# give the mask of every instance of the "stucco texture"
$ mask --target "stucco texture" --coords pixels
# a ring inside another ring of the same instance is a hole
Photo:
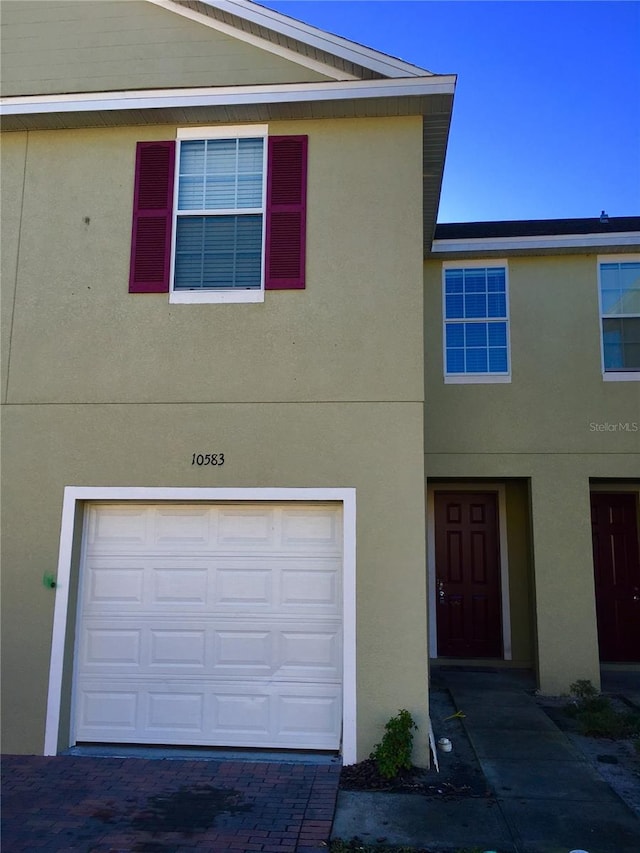
[[[423,471],[416,463],[422,447],[422,404],[312,404],[273,405],[269,404],[225,404],[121,406],[11,406],[4,417],[3,439],[12,452],[4,461],[3,652],[5,664],[3,683],[5,750],[16,752],[42,751],[53,610],[55,591],[42,586],[43,574],[56,568],[63,489],[65,485],[117,485],[239,487],[355,487],[357,499],[357,639],[359,756],[366,757],[387,719],[401,706],[410,708],[418,721],[422,738],[417,744],[418,759],[426,763],[426,660]],[[193,452],[225,452],[225,466],[213,469],[191,465]]]
[[[599,685],[600,673],[596,622],[589,493],[595,482],[609,481],[614,489],[640,487],[640,386],[635,382],[603,382],[601,368],[596,254],[539,257],[512,257],[508,259],[512,382],[501,384],[445,384],[443,378],[442,325],[442,264],[433,260],[425,263],[425,376],[428,404],[425,409],[426,463],[427,477],[457,479],[460,483],[485,479],[509,483],[518,478],[528,484],[529,560],[532,568],[526,593],[521,587],[526,577],[510,574],[512,605],[515,585],[520,588],[517,607],[524,613],[531,594],[533,652],[541,691],[552,694],[567,692],[570,684],[581,677]],[[511,614],[514,642],[523,643],[522,630]],[[508,500],[508,513],[515,510],[513,495]],[[600,424],[616,424],[616,429],[599,429]]]
[[[420,185],[413,179],[420,164],[420,122],[419,118],[282,123],[269,125],[270,134],[309,134],[307,249],[307,286],[304,292],[267,292],[264,303],[255,305],[169,305],[166,294],[127,294],[135,141],[175,138],[175,128],[38,132],[30,133],[26,166],[18,280],[14,313],[8,401],[30,403],[191,401],[422,400],[422,307],[420,253]],[[16,252],[9,240],[6,251]]]
[[[5,176],[13,204],[23,205],[22,226],[9,228],[7,250],[18,262],[10,270],[3,309],[12,316],[3,434],[3,652],[4,750],[15,752],[42,751],[55,591],[42,585],[43,573],[56,570],[64,486],[348,487],[357,489],[357,677],[358,757],[365,758],[398,707],[409,707],[419,724],[416,761],[428,764],[426,598],[424,517],[421,205],[421,120],[401,119],[288,122],[270,126],[270,134],[309,134],[307,286],[303,292],[267,292],[264,303],[253,305],[170,305],[167,295],[131,295],[127,292],[135,141],[174,138],[176,128],[38,132],[15,136],[16,153]],[[221,469],[192,466],[192,453],[225,452]],[[71,690],[68,660],[62,712],[66,723]]]
[[[61,94],[73,92],[91,92],[183,87],[267,84],[322,81],[330,77],[208,26],[152,4],[135,0],[93,0],[89,2],[27,2],[9,0],[2,3],[3,37],[1,65],[2,96]]]

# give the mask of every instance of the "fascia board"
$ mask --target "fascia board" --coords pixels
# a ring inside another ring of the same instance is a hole
[[[388,77],[421,76],[430,75],[432,72],[357,43],[329,33],[247,0],[201,0],[206,4],[253,23],[259,26],[308,45]],[[167,0],[160,0],[159,4],[172,9],[179,14],[183,14],[187,8]],[[148,0],[155,3],[159,0]],[[240,31],[235,31],[240,37]]]
[[[162,8],[239,40],[301,66],[337,80],[358,79],[355,75],[339,69],[332,65],[317,60],[249,32],[237,28],[187,7],[179,6],[171,0],[146,0],[151,3]]]
[[[612,246],[635,246],[640,244],[640,234],[636,232],[617,232],[615,233],[602,233],[570,235],[559,235],[500,238],[471,238],[463,240],[434,240],[431,249],[431,255],[467,252],[487,252],[523,250],[589,248]]]
[[[39,96],[8,97],[0,99],[0,116],[48,113],[158,109],[174,107],[222,106],[348,100],[453,94],[455,89],[455,76],[433,76],[429,77],[388,80],[348,81],[294,84],[279,84],[260,86],[215,87],[155,90],[122,91]]]

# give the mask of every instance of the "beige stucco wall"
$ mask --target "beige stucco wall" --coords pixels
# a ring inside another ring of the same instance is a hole
[[[599,676],[589,502],[590,478],[609,478],[623,482],[640,479],[640,423],[640,384],[633,382],[603,382],[601,373],[596,254],[508,258],[512,381],[505,384],[443,384],[441,262],[429,261],[425,266],[425,380],[428,391],[425,418],[426,450],[425,465],[427,477],[468,478],[524,478],[529,481],[533,604],[538,674],[541,688],[548,693],[564,692],[576,678],[588,678],[599,685]],[[628,428],[598,430],[598,424],[629,424]]]
[[[311,82],[328,79],[324,74],[207,26],[141,0],[92,0],[88,2],[53,2],[49,0],[2,0],[1,93],[6,96],[174,87],[245,85],[273,83]]]
[[[426,600],[424,521],[421,208],[420,181],[421,121],[412,118],[279,123],[269,132],[309,134],[307,290],[267,293],[263,305],[170,305],[166,295],[128,295],[127,288],[135,140],[172,138],[175,128],[29,133],[25,165],[25,135],[6,135],[17,167],[7,177],[16,201],[24,196],[19,248],[9,230],[8,250],[19,257],[16,274],[5,282],[12,316],[8,388],[3,430],[3,627],[5,751],[42,751],[54,594],[41,583],[44,571],[56,570],[63,486],[355,487],[357,504],[357,659],[358,755],[363,759],[382,735],[384,722],[402,706],[411,709],[420,725],[415,760],[427,763]],[[193,452],[225,452],[223,468],[191,466]]]
[[[508,563],[510,622],[512,660],[514,665],[527,667],[532,666],[535,660],[534,629],[532,606],[532,572],[530,539],[528,483],[523,480],[507,480],[505,484],[507,551]]]
[[[24,182],[23,225],[20,235],[20,265],[13,323],[8,401],[26,403],[172,401],[417,400],[423,396],[421,317],[415,313],[422,297],[415,285],[419,270],[420,188],[414,177],[420,167],[419,118],[271,123],[270,134],[309,134],[307,246],[307,286],[305,292],[268,292],[262,305],[169,305],[167,295],[127,295],[135,141],[175,138],[175,127],[29,133]],[[12,199],[20,202],[19,185]]]
[[[2,287],[0,338],[1,380],[2,386],[1,399],[5,399],[9,364],[9,356],[19,248],[19,238],[27,139],[27,133],[15,133],[0,139],[0,161],[2,184],[0,196],[0,234],[2,241],[2,250],[0,254],[0,283]]]

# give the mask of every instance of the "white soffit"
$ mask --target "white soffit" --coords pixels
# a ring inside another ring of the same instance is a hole
[[[326,32],[248,0],[201,0],[201,4],[245,20],[264,29],[295,40],[312,48],[329,54],[387,77],[425,76],[432,73],[427,70],[338,36]],[[174,0],[148,0],[148,1],[216,28],[227,27],[226,31],[238,38],[250,40],[251,34],[223,24],[216,19]],[[265,39],[260,46],[284,56],[281,46]],[[308,67],[309,57],[291,52],[290,58]],[[344,74],[335,68],[321,72],[337,77],[341,76],[344,80]]]

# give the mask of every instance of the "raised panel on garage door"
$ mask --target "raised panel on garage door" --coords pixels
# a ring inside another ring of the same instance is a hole
[[[327,749],[339,749],[342,721],[342,536],[340,507],[332,504],[111,505],[90,505],[83,552],[74,692],[75,741],[94,741]]]

